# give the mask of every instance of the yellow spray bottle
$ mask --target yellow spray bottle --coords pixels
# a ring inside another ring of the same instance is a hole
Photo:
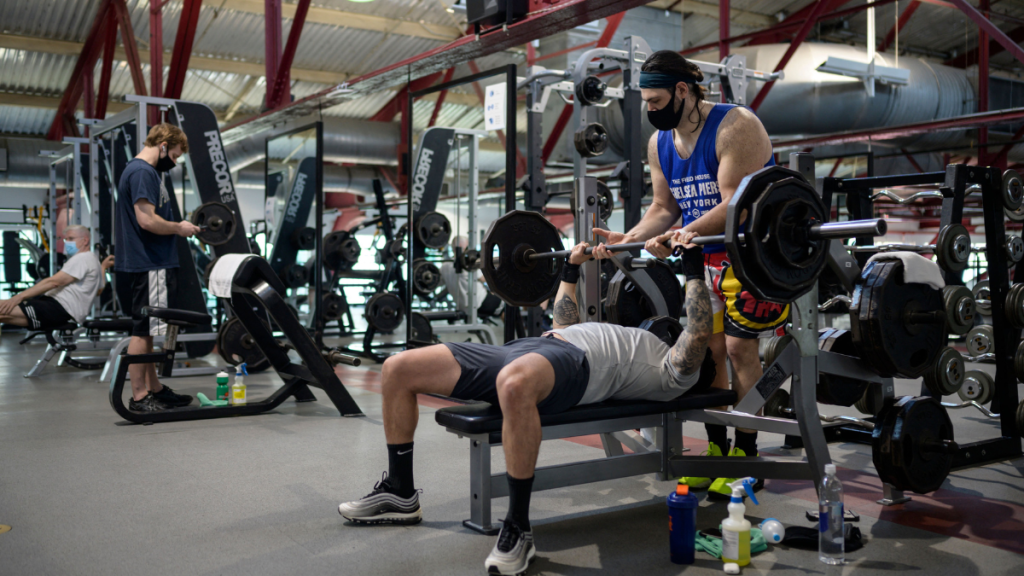
[[[732,489],[732,494],[728,508],[729,515],[722,523],[723,544],[722,553],[722,561],[726,563],[734,563],[741,567],[750,563],[750,537],[751,523],[744,518],[745,508],[743,501],[744,490],[748,494],[755,505],[759,504],[750,487],[756,482],[753,478],[743,478],[729,484]]]

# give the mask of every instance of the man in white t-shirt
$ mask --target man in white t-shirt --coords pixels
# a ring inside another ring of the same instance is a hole
[[[60,271],[6,300],[0,300],[0,323],[4,323],[27,327],[34,330],[51,330],[70,322],[81,323],[87,316],[94,299],[105,286],[105,273],[113,264],[113,258],[109,257],[101,264],[96,256],[90,249],[90,232],[85,226],[73,225],[64,229],[65,254],[69,257]]]

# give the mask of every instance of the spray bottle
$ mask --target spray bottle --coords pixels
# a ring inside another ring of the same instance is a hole
[[[246,363],[242,362],[239,366],[236,373],[234,382],[231,388],[231,405],[246,405],[246,386],[244,383],[243,376],[248,374]]]
[[[750,537],[751,523],[744,518],[745,508],[743,501],[744,490],[748,494],[755,505],[759,504],[751,488],[756,481],[752,478],[744,478],[728,484],[732,490],[732,495],[728,507],[729,515],[722,523],[723,544],[722,559],[724,563],[734,563],[741,567],[750,564]]]

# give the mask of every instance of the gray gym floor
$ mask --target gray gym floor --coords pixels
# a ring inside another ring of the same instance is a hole
[[[338,516],[337,503],[366,495],[388,465],[382,429],[378,366],[338,370],[367,417],[342,419],[318,389],[319,402],[298,405],[289,400],[276,411],[260,416],[145,426],[127,425],[109,407],[106,384],[97,381],[98,373],[51,366],[36,380],[21,377],[44,349],[40,343],[18,346],[19,332],[0,336],[0,498],[0,523],[13,529],[0,535],[0,574],[167,575],[372,574],[483,574],[483,561],[495,541],[461,527],[468,514],[468,442],[447,433],[433,421],[434,399],[424,400],[416,443],[415,472],[425,512],[424,523],[413,527],[357,527]],[[887,510],[874,503],[881,492],[867,445],[832,444],[832,455],[841,469],[847,507],[861,514],[860,528],[866,538],[865,548],[848,554],[848,565],[826,569],[814,552],[776,547],[756,556],[744,573],[770,574],[1024,574],[1024,459],[953,473],[940,491]],[[539,555],[528,574],[721,574],[722,563],[700,552],[695,566],[683,567],[669,563],[665,498],[674,485],[644,476],[534,494],[532,512]],[[810,526],[803,513],[817,506],[813,488],[806,482],[768,481],[757,508],[748,503],[748,518],[755,522],[772,515],[788,525]],[[603,456],[592,440],[544,442],[540,456],[541,464]],[[995,436],[995,425],[973,410],[952,411],[958,442]],[[727,514],[724,503],[703,502],[698,515],[698,527],[715,527]],[[170,380],[179,392],[213,394],[214,377]],[[281,381],[272,373],[248,376],[250,399],[264,396]],[[687,445],[697,452],[703,449],[703,425],[686,424]],[[759,444],[764,453],[782,453],[782,437],[762,433]],[[897,394],[916,393],[919,384],[900,381]],[[496,500],[495,517],[502,518],[507,500]],[[495,469],[503,465],[501,452],[494,450]]]

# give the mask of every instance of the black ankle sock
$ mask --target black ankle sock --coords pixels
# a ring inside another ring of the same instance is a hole
[[[736,447],[744,452],[746,456],[756,456],[758,452],[756,447],[758,433],[756,431],[748,433],[736,430]]]
[[[510,496],[509,507],[506,519],[514,521],[523,531],[530,531],[529,514],[529,509],[534,477],[532,476],[527,479],[517,479],[507,474]]]
[[[415,491],[413,480],[413,442],[401,444],[388,444],[389,466],[388,480],[397,495],[404,498],[410,497]]]
[[[717,445],[721,450],[724,456],[728,451],[728,445],[727,430],[724,425],[720,425],[705,423],[705,427],[709,442]]]

